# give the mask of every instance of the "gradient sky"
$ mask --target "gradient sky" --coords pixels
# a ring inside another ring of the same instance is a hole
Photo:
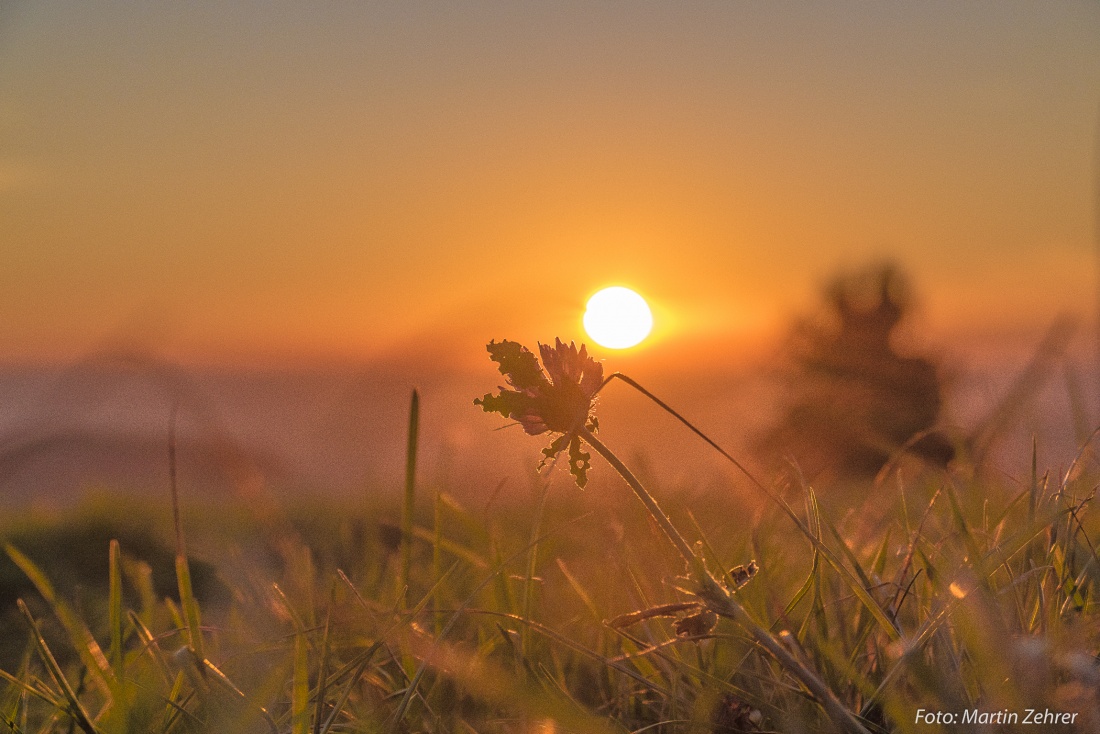
[[[778,331],[835,268],[895,256],[913,273],[925,323],[937,334],[1035,333],[1063,311],[1089,316],[1096,302],[1094,240],[1097,115],[1100,108],[1100,2],[910,3],[226,3],[0,3],[0,359],[67,359],[111,341],[137,340],[183,360],[380,358],[428,344],[482,344],[489,338],[578,337],[585,297],[607,283],[629,284],[653,300],[659,329],[651,349],[747,343]]]

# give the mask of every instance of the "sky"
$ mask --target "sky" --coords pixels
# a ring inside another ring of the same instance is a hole
[[[1063,312],[1088,321],[1096,309],[1097,130],[1100,107],[1100,2],[560,3],[9,2],[0,6],[0,361],[65,361],[110,344],[133,342],[181,361],[207,364],[431,357],[483,365],[488,339],[582,338],[580,320],[586,298],[603,285],[630,285],[651,300],[657,320],[650,355],[746,353],[780,333],[834,271],[885,258],[901,261],[913,278],[923,326],[941,340],[1032,338]]]

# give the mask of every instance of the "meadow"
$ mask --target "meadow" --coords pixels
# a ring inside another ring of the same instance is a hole
[[[738,479],[675,492],[600,442],[593,399],[606,380],[563,345],[539,363],[505,341],[490,350],[509,386],[478,400],[531,433],[531,484],[520,488],[482,487],[478,504],[416,478],[419,412],[415,395],[409,411],[405,492],[400,503],[365,497],[326,502],[194,501],[173,481],[174,496],[141,500],[106,495],[60,514],[7,518],[1,530],[6,552],[0,571],[0,731],[22,732],[655,732],[855,732],[1018,731],[1027,716],[1048,716],[1041,731],[1100,731],[1100,640],[1094,598],[1100,573],[1094,542],[1100,529],[1091,510],[1097,480],[1090,436],[1081,435],[1078,460],[1055,471],[1033,461],[1026,476],[1011,476],[964,452],[944,467],[898,451],[875,477],[838,479],[818,487],[791,464],[758,478],[727,456]],[[705,445],[710,440],[685,421],[682,430]]]

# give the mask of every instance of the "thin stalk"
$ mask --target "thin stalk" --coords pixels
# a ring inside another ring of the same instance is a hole
[[[709,574],[703,561],[691,548],[653,497],[619,458],[588,430],[582,427],[576,433],[608,462],[627,483],[691,568],[700,589],[697,595],[715,614],[732,619],[749,632],[757,642],[779,661],[782,666],[799,680],[819,701],[828,715],[841,730],[855,734],[870,734],[853,713],[847,709],[832,690],[812,671],[804,665],[774,636],[754,620],[736,599]]]
[[[200,660],[204,658],[200,611],[194,595],[181,518],[177,473],[177,426],[178,404],[173,404],[171,412],[168,451],[171,496],[176,545],[175,566],[182,610],[188,633],[188,641],[190,648]]]
[[[117,539],[111,539],[109,547],[109,625],[111,637],[110,658],[111,665],[117,678],[121,681],[124,677],[123,661],[122,606],[122,578],[120,552],[120,545]]]
[[[1100,115],[1098,115],[1094,135],[1093,188],[1094,204],[1093,233],[1095,248],[1098,282],[1100,284]],[[1098,387],[1100,387],[1100,317],[1096,323],[1096,337],[1095,352],[1096,361],[1094,368]],[[1096,292],[1098,313],[1096,315],[1100,316],[1100,287]]]
[[[332,606],[335,600],[336,587],[334,583],[331,589],[324,627],[320,657],[317,676],[317,692],[316,705],[313,729],[313,734],[320,734],[324,716],[326,690],[330,680],[327,669],[330,649],[331,617]]]
[[[535,576],[538,564],[539,545],[537,541],[541,533],[542,521],[549,492],[549,482],[542,482],[542,488],[530,536],[530,548],[524,582],[522,605],[522,616],[526,619],[531,619],[535,590]],[[528,659],[530,655],[530,633],[528,628],[524,627],[521,634],[521,651],[524,658]]]
[[[36,622],[22,599],[17,599],[17,606],[29,627],[41,658],[51,676],[62,692],[68,705],[65,710],[75,721],[78,726],[87,734],[98,734],[89,715],[65,676],[55,657],[45,641]]]
[[[631,488],[680,554],[696,573],[706,575],[705,568],[688,543],[675,527],[653,497],[627,467],[618,458],[613,452],[609,449],[586,428],[580,426],[576,433],[609,463]]]
[[[291,734],[308,734],[309,728],[309,693],[308,654],[309,646],[304,632],[300,631],[295,635],[291,704]]]
[[[437,489],[434,497],[433,520],[433,533],[432,578],[433,582],[432,605],[435,610],[442,608],[442,590],[433,583],[441,577],[442,569],[443,535],[442,518],[443,506],[442,491]],[[442,621],[440,616],[436,614],[433,622],[435,635],[437,636],[441,633]]]
[[[597,394],[614,379],[619,379],[645,396],[671,415],[709,445],[730,462],[750,480],[763,494],[786,510],[788,514],[793,516],[793,511],[780,498],[775,495],[753,474],[740,462],[673,408],[633,379],[620,372],[615,372],[607,377],[596,391]]]
[[[404,504],[402,519],[401,552],[401,571],[398,591],[402,596],[407,593],[411,571],[415,496],[415,475],[417,456],[419,420],[419,393],[414,389],[412,393],[410,405],[407,443]]]

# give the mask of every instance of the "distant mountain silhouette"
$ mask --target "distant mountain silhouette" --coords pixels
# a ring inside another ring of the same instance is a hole
[[[391,487],[398,492],[403,472],[408,399],[411,388],[408,376],[383,364],[294,370],[186,368],[143,354],[96,354],[67,365],[47,365],[37,368],[0,368],[0,509],[32,504],[68,504],[89,489],[162,493],[167,502],[169,425],[173,407],[177,405],[177,450],[182,497],[237,496],[270,490],[277,496],[296,496],[304,492],[344,495]],[[449,374],[419,381],[429,418],[434,418],[440,388],[449,389]],[[441,429],[437,420],[425,420],[425,439],[432,439]],[[455,399],[453,413],[465,415],[466,401]],[[430,448],[422,452],[426,461],[434,457]]]
[[[167,437],[119,431],[74,428],[7,438],[0,450],[0,506],[27,503],[65,503],[85,489],[94,488],[147,493],[162,491],[166,500],[169,483]],[[177,446],[180,475],[191,495],[234,495],[251,482],[262,482],[264,477],[277,477],[284,474],[275,460],[244,454],[241,448],[228,440],[204,439],[186,439]]]
[[[223,428],[193,377],[178,367],[144,356],[98,355],[62,368],[47,370],[21,389],[26,414],[0,433],[0,506],[69,501],[89,487],[126,491],[167,492],[170,406],[180,405],[180,429],[177,444],[180,474],[191,493],[230,495],[263,483],[265,477],[279,477],[283,471],[275,459],[245,447]]]

